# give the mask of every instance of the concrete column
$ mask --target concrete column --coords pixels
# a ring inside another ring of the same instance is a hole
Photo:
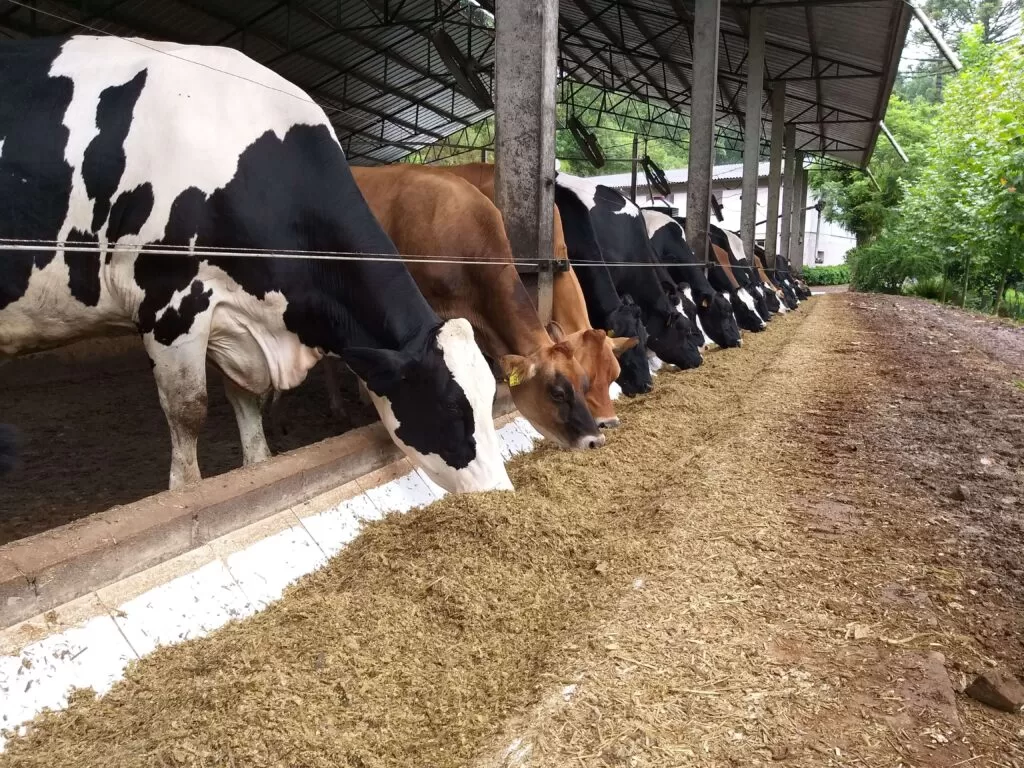
[[[784,132],[785,82],[775,83],[772,89],[771,104],[772,112],[769,181],[769,185],[766,215],[766,232],[765,243],[766,269],[775,270],[775,257],[778,251],[778,222],[781,172]]]
[[[720,0],[695,0],[695,13],[693,39],[693,73],[691,97],[686,216],[686,238],[699,261],[707,263],[712,170],[714,161],[714,130],[716,119],[716,82],[719,42]]]
[[[788,260],[793,260],[790,252],[794,205],[796,194],[795,186],[796,176],[796,155],[795,151],[796,129],[795,124],[786,124],[785,129],[785,155],[783,179],[781,223],[780,253]]]
[[[634,204],[636,201],[637,182],[638,168],[638,153],[639,139],[638,134],[634,133],[632,145],[631,166],[631,178],[630,199]]]
[[[797,152],[795,161],[797,174],[795,186],[795,198],[792,219],[792,225],[790,241],[790,262],[792,270],[798,273],[802,271],[805,260],[805,237],[808,182],[808,171],[804,167],[805,152]]]
[[[550,320],[552,293],[552,232],[554,209],[557,43],[558,0],[503,0],[495,5],[495,151],[496,159],[495,200],[502,213],[514,258],[518,260],[541,264],[538,280],[538,312],[544,324]]]
[[[763,78],[765,13],[764,9],[755,7],[750,10],[749,36],[747,62],[748,71],[745,114],[741,211],[741,236],[746,254],[751,258],[754,250],[756,216],[757,212],[758,172],[760,147],[761,109],[763,94]]]

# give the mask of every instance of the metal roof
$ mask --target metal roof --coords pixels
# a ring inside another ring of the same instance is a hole
[[[493,85],[493,30],[479,19],[469,0],[173,0],[0,0],[0,35],[13,38],[89,31],[235,47],[299,85],[325,108],[350,159],[357,164],[389,163],[437,142],[491,114],[466,95],[430,37],[444,29],[489,92]],[[766,78],[787,81],[786,118],[798,124],[798,147],[862,166],[869,159],[895,76],[911,13],[902,0],[761,0],[767,13]],[[692,55],[690,44],[692,0],[561,0],[559,28],[561,72],[576,81],[630,94],[684,116],[688,110]],[[745,103],[746,21],[751,3],[723,1],[720,42],[719,123],[735,137],[742,133],[741,109]]]
[[[868,164],[897,72],[912,13],[903,0],[766,0],[751,2],[722,1],[719,41],[718,122],[742,134],[747,78],[746,63],[749,13],[752,6],[766,9],[765,80],[786,83],[785,121],[797,124],[797,148],[826,155],[857,166]],[[692,0],[561,0],[560,36],[564,70],[574,79],[662,101],[680,110],[688,110],[692,65]],[[767,97],[761,115],[769,115]],[[770,135],[762,120],[762,138]]]
[[[597,176],[586,176],[588,182],[618,189],[628,189],[632,182],[632,173],[620,173]],[[715,165],[712,170],[712,180],[720,182],[742,180],[743,174],[743,163],[738,163]],[[678,168],[676,169],[665,169],[663,173],[668,183],[672,185],[679,184],[686,184],[688,180],[688,168]],[[766,161],[758,164],[758,179],[766,179],[769,175],[770,163]],[[638,187],[646,186],[644,173],[641,168],[638,172]]]

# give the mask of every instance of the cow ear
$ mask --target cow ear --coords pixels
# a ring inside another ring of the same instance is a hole
[[[532,377],[535,371],[535,365],[526,358],[518,355],[510,355],[503,355],[499,361],[505,382],[511,387],[519,386]]]
[[[346,349],[342,354],[342,359],[365,384],[372,391],[379,396],[386,396],[401,381],[403,369],[409,361],[401,354],[391,350],[359,347]]]
[[[554,321],[550,321],[546,327],[546,329],[553,342],[560,342],[566,338],[564,331],[558,323]]]
[[[551,348],[553,352],[560,354],[569,359],[572,359],[574,355],[574,344],[569,341],[569,339],[557,343]],[[578,341],[582,334],[578,335],[576,340]]]
[[[617,358],[630,349],[634,348],[638,343],[638,339],[635,337],[621,337],[617,338],[611,339],[613,352]]]

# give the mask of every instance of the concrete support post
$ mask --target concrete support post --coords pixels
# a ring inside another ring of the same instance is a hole
[[[552,235],[554,204],[557,47],[558,0],[503,0],[495,5],[495,148],[496,162],[495,199],[502,214],[514,257],[517,261],[534,262],[541,265],[538,281],[538,312],[543,323],[550,321],[553,277],[552,256]]]
[[[771,102],[772,114],[768,200],[767,198],[765,249],[766,269],[775,270],[775,258],[778,251],[778,224],[780,189],[782,158],[784,136],[785,82],[773,84]]]
[[[636,201],[637,182],[638,168],[638,158],[639,138],[638,134],[634,133],[633,137],[631,161],[631,178],[630,199],[634,204]]]
[[[720,0],[695,0],[695,12],[693,38],[693,81],[691,97],[686,216],[686,238],[700,262],[707,263],[709,250],[708,238],[712,173],[714,158],[714,129],[716,121],[716,82],[719,44]]]
[[[805,152],[796,152],[796,170],[797,174],[796,189],[791,236],[790,261],[793,271],[801,274],[805,261],[806,214],[809,173],[804,166]]]
[[[764,9],[755,7],[750,12],[748,52],[747,57],[748,76],[746,89],[746,107],[744,131],[743,170],[741,201],[741,237],[746,255],[751,258],[754,250],[758,189],[758,170],[760,154],[761,108],[763,96],[763,78],[765,15]]]
[[[793,260],[790,251],[791,244],[790,239],[793,220],[795,193],[796,167],[796,155],[795,151],[796,129],[795,124],[786,124],[785,129],[785,154],[783,180],[781,222],[780,254],[789,261]]]

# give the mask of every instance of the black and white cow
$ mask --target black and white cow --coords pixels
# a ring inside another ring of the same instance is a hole
[[[618,356],[620,374],[616,381],[624,394],[631,396],[650,392],[653,382],[647,360],[647,348],[648,334],[643,323],[640,309],[629,295],[619,296],[608,268],[604,265],[602,253],[587,210],[576,195],[564,187],[555,185],[555,202],[561,219],[563,234],[570,262],[579,265],[574,272],[584,294],[589,321],[593,327],[603,329],[619,338],[637,337],[637,345]]]
[[[738,326],[745,331],[760,332],[766,328],[766,324],[758,313],[753,299],[744,287],[740,285],[733,271],[729,256],[725,249],[716,245],[709,232],[707,277],[712,286],[721,293],[731,304]],[[685,217],[673,217],[685,232],[686,222]]]
[[[0,54],[0,237],[68,244],[30,252],[0,245],[0,355],[18,355],[128,328],[137,329],[150,358],[172,439],[171,488],[200,480],[195,444],[207,412],[206,359],[222,370],[227,394],[236,414],[246,465],[269,456],[261,419],[261,401],[268,393],[296,387],[323,355],[339,355],[367,385],[386,428],[403,451],[439,485],[457,492],[510,487],[491,418],[495,384],[466,319],[442,322],[425,301],[402,262],[291,258],[271,253],[322,251],[391,254],[397,252],[362,200],[327,116],[302,90],[233,49],[85,36],[2,43]],[[250,249],[260,257],[226,254]]]
[[[733,274],[741,288],[743,288],[753,301],[755,310],[762,321],[766,323],[770,321],[771,313],[767,306],[763,293],[758,293],[752,281],[750,265],[739,261],[734,253],[732,241],[726,231],[712,224],[709,228],[709,236],[713,245],[719,247],[727,255]]]
[[[742,240],[739,234],[728,230],[722,230],[728,240],[730,256],[733,262],[734,272],[740,281],[755,298],[759,313],[769,318],[774,314],[783,314],[789,310],[780,303],[773,286],[764,285],[758,273],[752,260],[747,258]]]
[[[679,223],[664,213],[653,209],[644,209],[643,215],[652,246],[659,262],[673,265],[666,268],[671,278],[677,283],[687,285],[682,290],[684,300],[693,306],[695,317],[691,317],[709,339],[721,347],[737,347],[741,345],[741,334],[729,300],[713,288],[685,239],[685,233]]]
[[[647,348],[662,361],[684,369],[697,367],[704,361],[700,349],[700,335],[687,318],[676,310],[663,289],[654,266],[656,261],[639,208],[613,189],[569,174],[557,173],[556,185],[573,193],[586,207],[605,261],[620,296],[630,294],[640,308],[648,334]],[[560,208],[564,228],[566,216]]]
[[[782,291],[784,302],[789,310],[796,310],[799,304],[799,299],[796,293],[792,282],[789,277],[788,265],[780,254],[776,255],[775,269],[767,268],[767,261],[764,249],[761,245],[755,244],[755,253],[766,266],[766,272],[777,288]]]

